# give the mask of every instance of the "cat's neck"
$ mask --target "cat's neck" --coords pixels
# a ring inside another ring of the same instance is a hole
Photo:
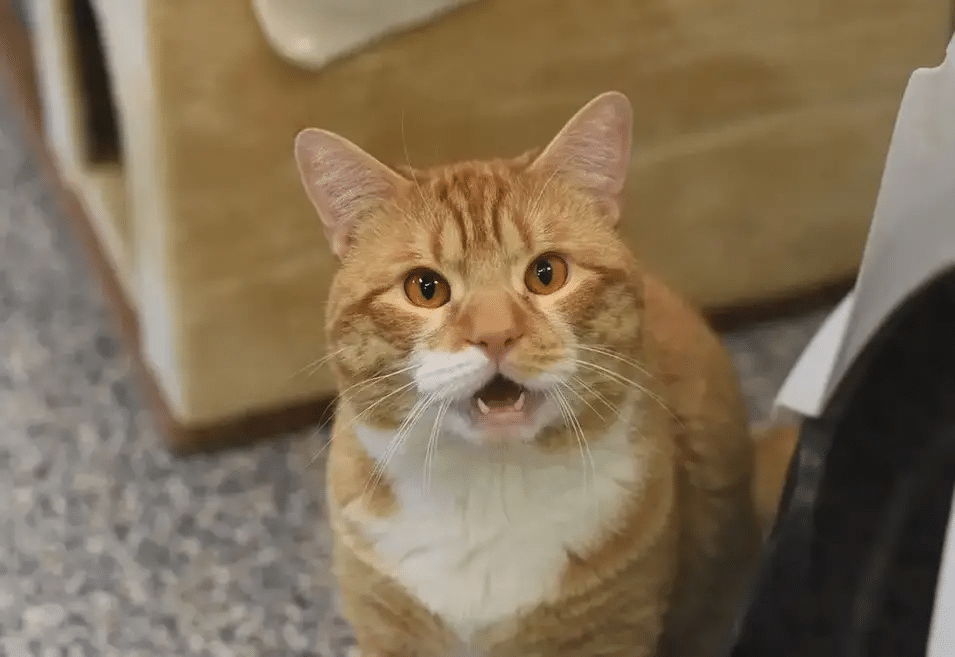
[[[473,444],[450,435],[431,435],[434,418],[423,417],[403,439],[393,431],[358,424],[355,433],[358,441],[391,485],[409,494],[416,490],[433,499],[457,500],[514,486],[524,488],[524,494],[553,494],[550,480],[559,479],[566,489],[587,489],[598,483],[602,473],[616,470],[611,464],[632,463],[640,449],[639,430],[642,410],[638,400],[631,399],[620,407],[619,412],[603,426],[575,435],[573,428],[564,428],[571,440],[562,442],[574,446],[554,451],[532,443],[507,446],[490,446]]]

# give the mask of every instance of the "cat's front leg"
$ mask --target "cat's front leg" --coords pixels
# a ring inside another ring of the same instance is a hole
[[[440,621],[420,605],[417,600],[385,573],[381,572],[341,542],[336,542],[334,561],[340,584],[340,597],[343,615],[352,627],[357,645],[347,657],[447,657],[452,642],[449,634]]]

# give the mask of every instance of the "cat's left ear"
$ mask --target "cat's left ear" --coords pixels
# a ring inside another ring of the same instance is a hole
[[[328,131],[310,128],[300,131],[295,139],[294,150],[303,185],[323,224],[332,251],[342,260],[351,248],[358,225],[372,211],[389,201],[407,182],[404,178],[346,139]]]
[[[632,107],[626,96],[619,92],[611,91],[602,94],[592,100],[575,114],[531,165],[530,169],[550,172],[561,177],[568,184],[592,195],[606,213],[611,223],[616,224],[620,217],[622,192],[630,159],[632,132]]]

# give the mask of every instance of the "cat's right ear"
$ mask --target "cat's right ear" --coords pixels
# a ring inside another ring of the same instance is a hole
[[[575,114],[531,165],[531,169],[543,170],[558,175],[568,183],[590,194],[604,210],[612,224],[616,224],[621,214],[621,198],[630,158],[632,123],[632,109],[629,100],[622,93],[611,91],[597,96]]]
[[[297,134],[294,145],[295,157],[305,190],[321,219],[331,248],[339,259],[343,259],[352,246],[357,227],[369,212],[381,206],[394,196],[406,180],[348,140],[329,131],[307,128]]]

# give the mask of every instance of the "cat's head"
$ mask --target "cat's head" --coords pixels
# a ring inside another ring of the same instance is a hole
[[[342,397],[367,424],[387,430],[421,423],[474,444],[570,441],[576,449],[575,421],[585,430],[609,420],[636,385],[640,366],[636,358],[642,319],[642,287],[634,260],[615,231],[630,153],[632,109],[624,95],[612,92],[600,95],[579,111],[540,154],[507,161],[467,162],[420,172],[397,173],[340,136],[316,129],[303,130],[296,138],[295,152],[306,190],[323,222],[331,247],[342,263],[331,288],[327,312],[327,341]]]

